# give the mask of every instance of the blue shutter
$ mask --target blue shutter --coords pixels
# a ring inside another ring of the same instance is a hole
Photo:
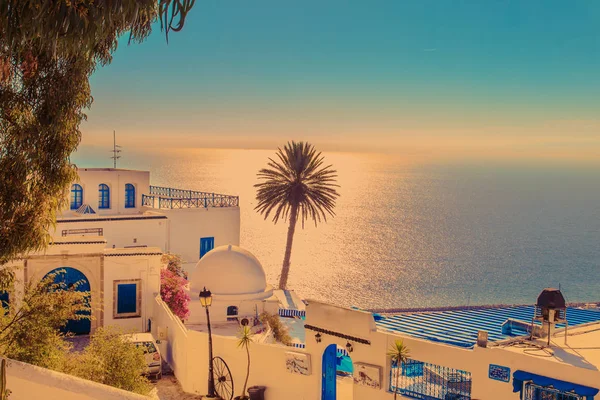
[[[82,186],[78,184],[73,184],[71,188],[71,202],[70,207],[72,210],[76,210],[82,205],[83,191]]]
[[[137,313],[137,284],[132,283],[130,284],[120,284],[117,286],[118,290],[117,297],[117,314],[128,313]]]
[[[125,208],[135,208],[135,185],[129,183],[125,185]]]
[[[200,251],[199,258],[202,258],[203,256],[214,248],[214,237],[207,237],[205,238],[201,238],[200,241]]]

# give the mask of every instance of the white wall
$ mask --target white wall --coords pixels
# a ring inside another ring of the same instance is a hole
[[[53,371],[17,361],[7,359],[7,388],[11,390],[10,400],[32,400],[36,399],[53,400],[147,400],[147,397],[72,376]]]
[[[467,349],[435,343],[376,330],[372,317],[369,313],[337,307],[309,300],[306,323],[325,329],[368,340],[370,344],[353,343],[354,350],[350,355],[354,363],[359,362],[382,366],[382,389],[377,390],[357,385],[353,386],[354,400],[393,400],[393,394],[388,391],[390,380],[390,362],[386,353],[396,339],[403,339],[410,350],[410,357],[417,360],[470,372],[472,376],[472,399],[499,400],[519,399],[519,393],[512,393],[512,381],[508,383],[492,380],[488,378],[489,364],[497,364],[511,368],[511,373],[518,369],[592,387],[600,387],[600,372],[593,369],[578,368],[546,358],[517,353],[499,347]],[[251,371],[249,385],[267,385],[266,400],[317,400],[321,398],[322,354],[327,346],[334,343],[344,348],[348,340],[329,334],[322,334],[322,343],[316,343],[314,331],[306,330],[306,349],[293,349],[277,345],[251,344]],[[174,321],[164,316],[169,313],[159,304],[154,313],[158,330],[168,326],[170,340],[162,344],[164,352],[170,354],[169,362],[176,366],[176,376],[185,382],[184,390],[193,393],[206,393],[206,383],[208,356],[208,339],[205,333],[189,331],[179,324],[173,328]],[[245,353],[236,347],[236,338],[213,335],[214,356],[223,357],[232,371],[237,395],[245,377],[246,360]],[[308,376],[289,374],[285,367],[285,354],[288,350],[310,354],[312,363],[312,374]],[[173,329],[178,331],[177,335],[170,335]]]
[[[98,214],[103,215],[134,214],[139,213],[141,208],[142,194],[149,194],[150,176],[148,171],[142,171],[118,169],[106,168],[78,168],[79,181],[75,182],[82,186],[83,190],[83,204],[89,204]],[[99,184],[108,184],[110,191],[110,209],[98,209],[99,195]],[[132,184],[136,187],[136,197],[135,208],[125,208],[125,186],[128,182]],[[68,214],[70,211],[70,203],[64,211],[63,209],[63,214]],[[70,198],[70,189],[69,191],[69,200]]]
[[[161,252],[159,248],[145,248],[143,249],[109,249],[105,251],[104,258],[104,324],[118,326],[128,331],[147,331],[148,321],[152,316],[152,312],[154,305],[154,298],[160,293],[160,283],[161,255],[155,255]],[[141,316],[137,317],[114,318],[114,309],[115,303],[114,280],[128,280],[130,279],[141,279],[142,289]]]
[[[165,218],[159,219],[151,219],[154,217],[164,217],[160,215],[140,215],[133,217],[99,217],[101,218],[82,216],[59,220],[57,222],[55,230],[51,235],[58,241],[72,240],[72,235],[61,237],[63,230],[101,228],[103,231],[103,237],[106,241],[106,247],[112,248],[113,247],[141,246],[158,247],[165,250],[167,246],[167,234],[169,221]],[[87,234],[88,238],[98,234]]]
[[[167,216],[169,220],[167,251],[176,254],[181,255],[185,263],[195,264],[199,259],[200,239],[204,237],[214,237],[214,248],[224,245],[231,244],[239,246],[240,238],[240,207],[210,207],[208,208],[166,209],[154,210]]]

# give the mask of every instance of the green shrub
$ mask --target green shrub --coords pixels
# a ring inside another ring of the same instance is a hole
[[[148,394],[151,390],[152,386],[146,377],[142,375],[147,366],[142,348],[137,347],[124,336],[121,331],[112,327],[104,327],[97,330],[91,337],[90,343],[82,353],[70,355],[71,361],[68,368],[64,372],[86,379],[144,395]]]

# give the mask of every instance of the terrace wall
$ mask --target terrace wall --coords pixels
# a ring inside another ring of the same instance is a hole
[[[353,400],[392,400],[394,395],[390,391],[390,362],[386,353],[396,339],[402,339],[410,350],[410,357],[420,361],[470,372],[472,376],[472,399],[499,400],[519,399],[519,393],[512,393],[512,382],[502,382],[493,380],[488,377],[490,363],[511,368],[511,373],[518,369],[537,374],[592,387],[600,387],[600,372],[592,369],[579,368],[541,357],[518,353],[497,347],[466,349],[376,330],[371,313],[347,309],[309,300],[306,315],[306,324],[329,331],[321,334],[321,342],[317,343],[314,330],[307,329],[305,349],[292,349],[277,345],[251,344],[251,370],[249,385],[263,385],[268,387],[265,394],[267,400],[317,400],[321,398],[322,355],[328,345],[335,344],[344,349],[348,341],[352,342],[353,351],[350,355],[354,363],[361,362],[382,367],[382,386],[380,390],[358,385],[353,385]],[[165,317],[169,312],[159,303],[155,311],[155,320],[158,325],[170,324],[168,330],[177,330],[179,337],[186,337],[177,343],[171,339],[162,345],[163,354],[172,354],[169,362],[175,363],[176,375],[181,382],[185,391],[201,394],[207,391],[208,338],[205,333],[186,331],[181,323]],[[237,394],[239,394],[245,377],[246,355],[244,351],[237,348],[235,338],[214,335],[213,340],[214,355],[224,358],[233,374]],[[292,374],[285,369],[285,354],[288,350],[311,355],[311,374],[307,376]],[[340,332],[344,335],[367,340],[368,344],[333,335]]]
[[[7,388],[11,390],[10,400],[30,400],[34,399],[55,400],[148,400],[148,397],[136,394],[76,377],[53,371],[17,361],[7,359]]]

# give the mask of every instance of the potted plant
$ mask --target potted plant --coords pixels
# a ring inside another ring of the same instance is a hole
[[[249,346],[253,341],[253,337],[254,335],[251,331],[249,326],[245,325],[241,328],[238,338],[238,347],[246,350],[247,356],[247,372],[241,396],[234,397],[237,400],[247,400],[251,398],[246,395],[246,390],[249,377],[250,369],[250,359]]]
[[[402,367],[402,363],[405,363],[407,361],[410,354],[408,347],[404,345],[402,340],[396,340],[392,345],[388,351],[387,355],[391,360],[393,364],[396,364],[395,378],[394,387],[394,400],[398,399],[397,398],[399,377],[401,372]]]

